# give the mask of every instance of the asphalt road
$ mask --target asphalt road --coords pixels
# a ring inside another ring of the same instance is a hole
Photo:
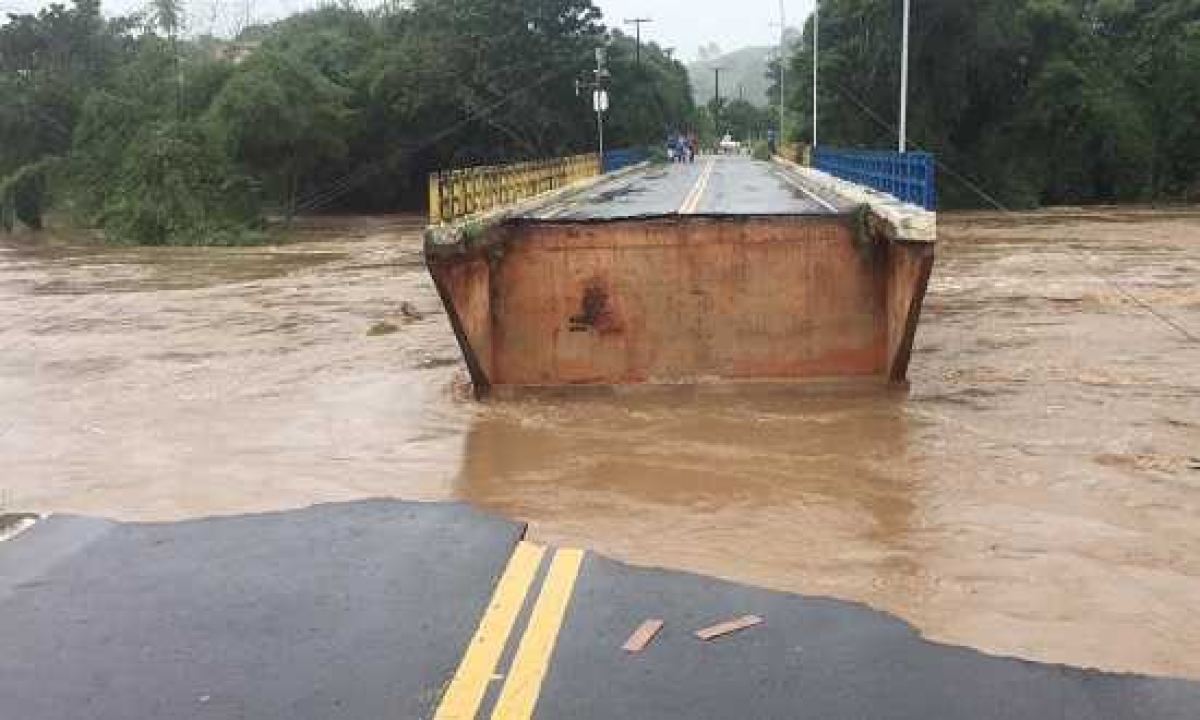
[[[924,641],[906,623],[856,604],[761,590],[682,573],[634,568],[570,549],[544,548],[521,540],[522,527],[463,506],[374,501],[271,514],[163,524],[124,524],[78,517],[53,517],[0,544],[0,716],[27,720],[161,718],[582,718],[776,718],[926,720],[942,718],[1093,720],[1189,719],[1200,717],[1200,683],[1113,674],[994,657]],[[762,624],[706,642],[693,635],[697,629],[749,613],[762,618]],[[642,652],[633,655],[620,648],[636,627],[649,617],[664,620],[664,627]]]
[[[742,156],[701,156],[693,163],[656,165],[630,175],[600,183],[581,195],[531,211],[529,217],[542,220],[586,220],[631,218],[683,214],[716,215],[796,215],[838,212],[834,205],[805,188],[776,165]]]
[[[421,505],[381,501],[320,507],[295,512],[161,524],[124,524],[67,516],[51,517],[0,546],[0,717],[27,720],[164,720],[182,718],[370,719],[427,717],[453,672],[523,528],[460,505]]]

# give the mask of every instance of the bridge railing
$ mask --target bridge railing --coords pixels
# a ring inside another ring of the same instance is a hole
[[[925,152],[898,152],[817,147],[812,153],[812,165],[817,169],[839,178],[875,189],[892,195],[903,201],[918,205],[928,210],[935,210],[937,202],[935,164],[933,155]]]
[[[560,158],[548,159],[502,165],[473,167],[433,173],[429,175],[429,224],[450,223],[475,214],[503,207],[600,174],[602,168],[598,154],[593,153]]]
[[[641,148],[625,148],[621,149],[607,150],[604,155],[603,170],[605,174],[617,171],[644,161],[647,157],[647,152]]]

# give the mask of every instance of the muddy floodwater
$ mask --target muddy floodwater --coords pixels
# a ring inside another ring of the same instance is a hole
[[[856,600],[898,614],[932,638],[1024,658],[1200,679],[1200,294],[1200,212],[1091,210],[1015,215],[944,215],[940,253],[912,363],[910,393],[827,394],[707,392],[477,404],[471,400],[457,348],[421,260],[417,218],[351,219],[308,228],[293,245],[244,249],[142,249],[105,247],[74,240],[0,236],[0,512],[75,512],[146,521],[256,511],[375,496],[468,501],[530,522],[534,538],[587,548],[634,562],[691,570],[775,588]]]

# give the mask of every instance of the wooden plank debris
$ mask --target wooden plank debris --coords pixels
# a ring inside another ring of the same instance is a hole
[[[721,623],[699,630],[695,632],[696,637],[707,641],[745,629],[755,626],[763,622],[763,618],[753,615],[747,615],[742,617]]]
[[[660,619],[648,619],[639,626],[622,647],[627,652],[633,654],[641,652],[654,638],[664,625],[664,621]]]

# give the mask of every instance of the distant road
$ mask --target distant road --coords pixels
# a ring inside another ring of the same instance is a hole
[[[836,212],[834,205],[803,188],[775,165],[741,156],[701,156],[694,163],[653,166],[642,172],[599,184],[583,195],[533,211],[530,216],[539,219],[581,220],[630,218],[673,214],[782,215],[820,214]]]

